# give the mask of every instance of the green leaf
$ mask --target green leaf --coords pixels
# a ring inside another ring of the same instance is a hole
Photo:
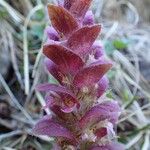
[[[111,90],[110,90],[106,92],[106,97],[110,98],[111,99],[115,98],[113,96],[113,94]]]
[[[0,20],[3,19],[7,18],[9,15],[7,11],[5,11],[7,10],[2,7],[0,7]]]
[[[121,40],[114,40],[113,43],[113,45],[116,49],[121,50],[126,49],[127,48],[127,44]]]
[[[122,91],[122,95],[121,95],[123,100],[126,102],[127,102],[131,101],[131,97],[128,90],[127,89],[123,89]]]
[[[59,82],[50,74],[49,73],[48,79],[49,83],[55,84],[59,84]]]
[[[33,19],[40,21],[44,19],[45,13],[43,9],[41,9],[37,11],[33,17]]]

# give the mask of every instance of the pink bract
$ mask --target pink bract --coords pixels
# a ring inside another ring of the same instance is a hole
[[[85,114],[79,121],[80,127],[84,128],[86,125],[96,123],[100,121],[108,119],[107,120],[114,124],[116,123],[120,114],[120,108],[117,102],[112,102],[106,101],[108,102],[105,102],[101,104],[99,104],[93,107],[88,111]]]
[[[45,116],[45,117],[38,121],[38,122],[33,129],[33,132],[34,134],[45,135],[56,137],[64,137],[69,139],[74,140],[74,137],[71,132],[64,127],[62,126],[58,123],[52,118],[50,117],[52,116]]]
[[[65,73],[68,73],[73,74],[78,71],[78,70],[84,66],[84,63],[82,59],[78,55],[74,53],[69,49],[60,45],[56,45],[54,44],[52,45],[45,45],[43,48],[43,53],[51,60],[56,64],[58,65],[60,70]]]
[[[51,22],[53,26],[56,30],[57,31],[60,33],[61,33],[62,36],[67,36],[72,32],[78,28],[78,24],[76,20],[67,10],[60,6],[50,5],[49,3],[48,7],[48,11],[51,21]]]
[[[99,34],[101,28],[100,25],[95,25],[91,26],[87,26],[80,29],[73,33],[69,38],[67,42],[67,47],[68,47],[75,53],[82,57],[84,57],[84,56],[89,54],[90,48],[96,39]]]
[[[80,88],[84,87],[88,87],[98,82],[103,76],[112,66],[112,64],[108,62],[107,64],[107,62],[103,63],[100,62],[102,61],[95,63],[94,63],[89,66],[86,67],[79,71],[76,75],[73,82],[75,86],[79,87]]]

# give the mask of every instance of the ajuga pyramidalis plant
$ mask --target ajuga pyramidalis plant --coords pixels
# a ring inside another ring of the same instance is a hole
[[[104,55],[100,41],[96,40],[101,30],[101,26],[94,23],[94,17],[92,11],[88,11],[92,0],[64,0],[58,1],[58,5],[48,5],[48,13],[51,21],[52,27],[48,27],[46,31],[48,38],[47,42],[43,47],[43,53],[46,57],[44,62],[46,67],[49,72],[57,80],[59,84],[55,84],[47,83],[38,85],[36,90],[46,92],[45,100],[47,105],[43,108],[50,108],[52,112],[51,115],[47,115],[37,122],[37,123],[33,129],[33,135],[46,135],[55,138],[55,143],[53,147],[54,150],[122,150],[124,149],[122,145],[116,142],[116,135],[114,129],[120,113],[120,108],[117,102],[108,98],[105,93],[108,87],[108,80],[105,75],[112,65],[110,61],[105,60]]]

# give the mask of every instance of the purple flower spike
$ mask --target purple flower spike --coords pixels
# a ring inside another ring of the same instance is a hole
[[[52,26],[47,28],[45,31],[47,33],[48,39],[47,43],[43,47],[43,53],[46,57],[44,64],[49,73],[59,82],[56,84],[47,83],[38,85],[35,90],[46,93],[45,100],[46,104],[43,108],[48,108],[52,111],[52,116],[46,116],[37,123],[33,129],[34,135],[45,135],[54,137],[56,140],[53,150],[69,149],[76,150],[80,149],[85,150],[124,150],[123,146],[116,142],[115,138],[117,137],[114,130],[121,111],[117,102],[109,99],[105,93],[108,88],[109,82],[105,74],[110,70],[113,64],[112,62],[104,60],[104,53],[102,43],[96,38],[99,36],[102,26],[94,23],[94,16],[92,11],[88,11],[92,0],[58,0],[58,6],[54,5],[48,4],[48,12],[51,23]]]
[[[88,11],[85,16],[83,20],[83,25],[93,25],[94,23],[94,16],[92,11]]]

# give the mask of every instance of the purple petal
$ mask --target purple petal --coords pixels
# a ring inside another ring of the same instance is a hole
[[[57,3],[58,5],[63,7],[64,3],[64,0],[57,0]]]
[[[75,104],[71,107],[66,107],[66,106],[60,109],[65,113],[69,113],[73,112],[76,108],[76,104],[74,103]]]
[[[95,59],[98,59],[104,55],[104,51],[102,47],[102,44],[98,41],[97,41],[92,45],[91,50],[93,52]]]
[[[99,25],[96,25],[92,26],[87,26],[80,29],[73,33],[69,39],[68,39],[67,43],[67,47],[68,47],[74,52],[80,56],[82,56],[83,58],[83,56],[88,54],[93,43],[96,39],[101,29],[101,26]]]
[[[70,9],[70,11],[76,18],[83,19],[86,13],[90,6],[92,0],[76,0],[75,3],[73,3]]]
[[[38,122],[34,127],[32,131],[34,135],[45,135],[53,137],[62,137],[67,138],[73,140],[74,140],[73,134],[67,129],[58,123],[53,119],[49,116],[46,116],[44,117],[39,121]]]
[[[56,30],[58,32],[62,35],[67,36],[72,32],[78,28],[78,24],[74,17],[70,14],[67,10],[60,6],[57,6],[49,4],[48,6],[48,10],[49,16],[51,20],[51,22],[53,26]]]
[[[64,0],[64,7],[69,10],[70,8],[76,0]]]
[[[54,101],[54,98],[52,96],[48,95],[47,94],[45,98],[46,104],[43,108],[44,109],[49,108],[56,104],[57,103],[55,99]]]
[[[61,44],[61,42],[52,40],[48,38],[46,42],[45,41],[45,45],[57,44],[57,45]]]
[[[108,88],[109,82],[107,77],[105,76],[104,75],[98,83],[97,95],[98,99],[101,95],[102,97],[102,95]]]
[[[117,122],[120,112],[120,108],[117,102],[113,101],[108,102],[110,101],[103,103],[93,107],[94,108],[92,108],[87,112],[85,114],[81,119],[79,122],[80,126],[83,127],[84,127],[90,123],[90,124],[98,122],[106,119],[112,123],[115,124]]]
[[[53,63],[50,59],[46,58],[45,57],[44,63],[47,69],[52,76],[61,83],[62,83],[63,77],[64,76],[59,69],[57,65]]]
[[[83,68],[84,63],[82,59],[79,56],[68,49],[60,45],[55,45],[55,44],[53,45],[45,45],[43,48],[43,53],[56,64],[57,64],[61,71],[65,73],[68,73],[73,74],[77,72],[82,66]]]
[[[61,100],[65,103],[66,106],[68,106],[68,108],[73,108],[75,104],[76,105],[78,109],[79,107],[80,106],[78,101],[75,96],[71,91],[66,89],[65,87],[53,84],[45,83],[47,84],[41,84],[36,87],[37,90],[40,91],[51,91],[55,92],[61,96]]]
[[[47,27],[45,30],[45,32],[50,40],[59,41],[59,36],[56,30],[52,27]]]
[[[94,16],[92,11],[91,10],[87,12],[83,20],[83,25],[93,25],[94,23]]]
[[[63,120],[64,120],[66,115],[68,114],[66,113],[65,113],[62,111],[60,106],[56,105],[55,105],[50,108],[53,113],[57,115],[57,116]]]
[[[91,150],[125,150],[125,148],[122,144],[114,142],[111,143],[104,146],[96,146],[90,149]]]
[[[103,76],[112,66],[112,63],[108,62],[99,61],[95,63],[93,63],[93,64],[89,66],[84,68],[77,73],[75,77],[73,82],[75,86],[81,88],[85,87],[89,87],[97,83]]]
[[[64,93],[66,94],[63,93],[60,95],[62,100],[63,100],[65,106],[72,109],[72,108],[76,107],[79,108],[80,107],[80,103],[79,102],[76,98],[74,94],[70,93],[71,94],[68,94]]]
[[[54,142],[52,150],[61,150],[61,147],[55,143]]]
[[[107,135],[108,134],[107,129],[106,127],[103,127],[101,128],[97,130],[96,129],[95,135],[99,138],[101,138]]]
[[[53,113],[56,114],[57,117],[66,122],[66,120],[68,120],[69,119],[73,124],[77,122],[77,118],[75,116],[74,117],[72,113],[67,113],[63,112],[61,107],[57,105],[55,105],[50,108]]]
[[[62,93],[70,96],[76,99],[73,93],[69,90],[62,86],[54,84],[46,83],[44,84],[40,84],[35,88],[39,91],[48,91],[46,92],[51,91],[58,93]]]

